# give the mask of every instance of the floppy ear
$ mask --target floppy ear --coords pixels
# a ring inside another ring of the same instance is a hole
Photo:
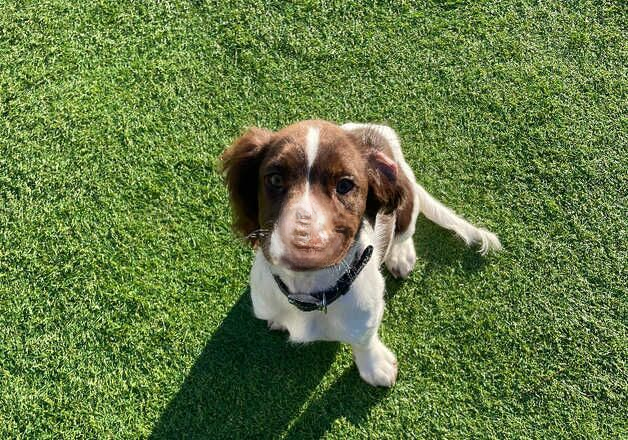
[[[228,188],[234,217],[233,229],[246,237],[259,228],[258,211],[258,170],[272,135],[271,131],[255,128],[251,128],[226,149],[221,156],[222,168]],[[250,238],[251,243],[255,242],[254,238]]]
[[[348,123],[341,127],[351,136],[361,149],[367,161],[369,186],[367,198],[366,213],[374,218],[378,212],[389,214],[398,209],[408,195],[406,187],[401,183],[402,177],[398,165],[392,156],[392,148],[399,148],[399,140],[393,129],[387,126],[371,124],[360,124]]]
[[[371,149],[367,152],[368,156],[368,177],[369,185],[366,208],[368,214],[374,216],[379,212],[389,214],[396,210],[402,203],[406,195],[405,188],[399,183],[399,168],[396,162],[382,151],[377,149]]]

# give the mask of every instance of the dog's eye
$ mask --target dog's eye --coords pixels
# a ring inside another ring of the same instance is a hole
[[[346,194],[353,189],[355,185],[353,181],[347,178],[343,178],[338,181],[336,188],[337,193],[341,194],[342,195]]]
[[[278,173],[274,173],[267,176],[266,177],[267,183],[271,186],[276,189],[280,189],[283,188],[284,182],[283,177]]]

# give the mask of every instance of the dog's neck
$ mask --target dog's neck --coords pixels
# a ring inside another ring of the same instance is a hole
[[[315,292],[328,288],[334,285],[343,274],[360,255],[369,244],[364,233],[361,229],[352,244],[342,260],[336,265],[317,270],[309,271],[294,271],[280,265],[274,265],[268,262],[269,268],[271,273],[280,277],[290,291],[306,293]]]

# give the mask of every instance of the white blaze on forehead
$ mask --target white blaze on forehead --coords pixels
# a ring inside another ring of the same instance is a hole
[[[320,139],[320,128],[315,126],[313,127],[309,127],[306,137],[307,172],[308,174],[305,187],[305,191],[299,204],[315,221],[318,228],[320,229],[325,220],[322,214],[316,205],[311,202],[310,195],[310,172],[313,164],[318,154]]]
[[[308,168],[308,175],[311,168],[318,153],[320,136],[320,131],[319,127],[309,127],[306,137],[306,152]]]
[[[307,162],[307,179],[297,198],[292,201],[282,213],[271,236],[269,252],[271,259],[276,265],[286,253],[287,245],[293,237],[295,231],[300,230],[299,234],[302,238],[304,234],[315,237],[320,241],[327,242],[329,235],[325,228],[326,220],[322,210],[311,193],[309,177],[312,166],[318,154],[320,138],[320,127],[308,127],[305,142],[305,150]]]

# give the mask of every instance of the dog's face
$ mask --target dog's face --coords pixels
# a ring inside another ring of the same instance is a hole
[[[346,132],[336,125],[322,121],[304,121],[285,128],[275,133],[258,129],[250,129],[223,153],[223,163],[235,216],[235,229],[261,247],[266,257],[272,264],[284,266],[292,270],[313,270],[335,265],[343,259],[354,240],[365,214],[373,215],[379,210],[391,212],[400,204],[404,191],[397,183],[397,164],[378,145],[377,136],[370,135],[360,136]]]

